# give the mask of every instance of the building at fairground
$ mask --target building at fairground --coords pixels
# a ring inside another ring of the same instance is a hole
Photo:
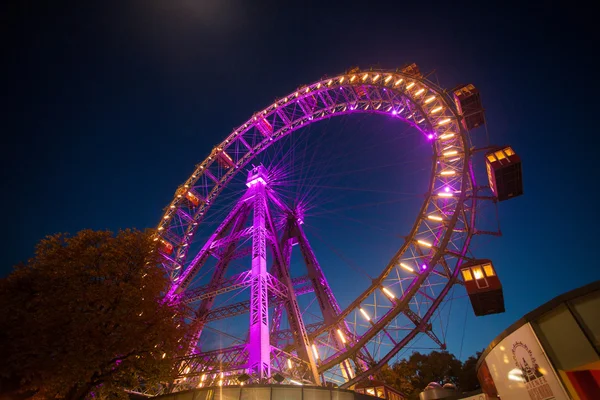
[[[600,280],[588,285],[563,294],[544,304],[526,315],[504,331],[489,345],[482,355],[477,365],[478,377],[482,388],[488,399],[515,400],[600,400]]]

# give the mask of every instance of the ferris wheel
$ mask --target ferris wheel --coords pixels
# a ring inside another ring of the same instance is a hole
[[[417,337],[424,336],[441,348],[446,346],[431,322],[454,285],[465,286],[477,316],[504,311],[502,293],[492,262],[474,258],[469,250],[472,239],[478,232],[476,225],[478,202],[503,200],[522,194],[520,160],[511,148],[489,147],[485,155],[489,185],[479,187],[475,180],[473,156],[469,132],[485,123],[478,91],[470,84],[448,92],[424,78],[415,64],[394,71],[349,69],[345,73],[302,86],[253,115],[221,141],[178,189],[162,217],[154,240],[158,242],[162,266],[172,282],[166,300],[185,304],[190,313],[186,317],[195,334],[186,357],[177,360],[179,375],[175,388],[274,382],[323,385],[332,384],[347,389],[372,375]],[[433,152],[427,192],[410,229],[387,263],[376,267],[376,274],[353,300],[343,306],[339,303],[304,227],[305,214],[301,204],[289,204],[276,185],[278,171],[257,161],[260,155],[296,131],[323,120],[360,113],[380,115],[405,122],[420,131]],[[234,335],[232,330],[211,328],[211,324],[228,319],[238,320],[246,335]],[[303,273],[292,275],[290,266],[292,254],[300,254]],[[245,180],[245,189],[227,193],[227,187],[239,177]],[[313,298],[311,319],[303,306],[305,296]],[[222,206],[222,198],[229,197],[228,207]],[[234,263],[243,266],[241,270],[230,267]]]

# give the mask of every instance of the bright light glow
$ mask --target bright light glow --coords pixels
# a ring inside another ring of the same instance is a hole
[[[165,215],[163,218],[166,220],[167,220],[171,217],[169,215]]]
[[[343,77],[341,77],[339,81],[339,83],[343,83],[343,82],[345,78]]]
[[[393,115],[397,115],[398,112],[395,110],[393,110],[392,113]]]
[[[375,82],[379,79],[380,75],[378,74],[373,78],[373,82]]]
[[[388,288],[383,287],[382,290],[389,298],[394,299],[395,297],[393,293],[387,289]]]
[[[444,119],[439,122],[438,121],[438,125],[444,125],[450,122],[451,120],[451,118],[447,118],[445,119]]]
[[[267,185],[266,184],[265,180],[261,177],[260,176],[246,183],[247,187],[251,187],[258,183],[259,182],[263,184],[263,185]]]
[[[287,359],[287,363],[288,369],[292,369],[292,363],[290,359]]]
[[[362,78],[363,82],[364,81],[368,78],[368,74],[366,73],[365,73]]]
[[[525,380],[522,375],[523,375],[523,372],[519,369],[516,368],[509,371],[508,375],[508,379],[514,381],[521,382],[525,382]]]
[[[440,136],[440,139],[444,140],[449,139],[455,136],[455,134],[453,133],[446,133],[448,134],[444,134]]]
[[[334,80],[330,79],[327,84],[329,87],[332,83],[333,81]]]
[[[367,321],[370,321],[371,319],[367,312],[364,309],[360,308],[359,309],[359,310],[363,316],[364,316]]]
[[[294,383],[293,384],[302,386],[303,384],[300,382],[296,381],[292,379],[290,379],[290,383]]]
[[[400,263],[400,266],[405,269],[411,272],[414,272],[414,269],[411,267],[403,263]]]
[[[385,78],[384,82],[387,83],[392,79],[392,76],[391,75],[389,76],[386,78]]]
[[[206,378],[206,374],[203,374],[201,377],[201,382],[204,382]]]
[[[313,344],[311,345],[315,359],[319,360],[319,355],[316,347],[315,344]]]
[[[435,108],[430,111],[432,113],[436,113],[442,110],[442,106],[439,106]]]
[[[189,373],[190,369],[190,367],[188,367],[186,368],[184,373],[186,374]]]
[[[458,154],[458,151],[456,150],[449,150],[451,151],[447,151],[441,154],[444,156],[452,156]]]
[[[475,269],[473,272],[475,279],[479,279],[483,278],[483,275],[481,270],[479,269]]]
[[[163,353],[162,358],[163,360],[166,356],[166,353]]]
[[[427,269],[427,265],[425,264],[423,264],[422,267],[423,270],[426,270]]]
[[[415,84],[416,83],[412,82],[406,86],[406,89],[411,89]]]
[[[341,330],[339,329],[337,329],[338,336],[339,336],[343,344],[346,344],[346,340]]]
[[[434,215],[430,215],[429,214],[428,219],[438,221],[443,221],[443,218],[439,216]]]
[[[417,240],[418,243],[426,247],[432,247],[432,244],[428,242],[421,240]]]
[[[219,386],[223,386],[223,380],[219,380],[218,385]]]
[[[421,120],[417,121],[417,123],[421,123],[426,120],[423,118]],[[429,136],[429,139],[433,138],[433,136],[431,133]]]
[[[395,82],[394,86],[396,86],[402,82],[403,80],[403,78],[401,78]]]
[[[157,229],[160,231],[164,230],[164,227],[162,226]]]
[[[446,192],[450,192],[450,188],[449,187],[445,187],[444,190]]]
[[[424,101],[425,104],[429,104],[430,102],[434,101],[436,97],[435,96],[431,96]]]
[[[415,91],[415,96],[417,96],[423,93],[425,90],[426,89],[422,88],[421,89],[416,92]]]
[[[352,82],[356,79],[356,75],[354,75],[350,78],[350,82]]]
[[[451,193],[445,192],[442,192],[438,193],[438,196],[441,197],[451,197],[454,195]]]
[[[460,157],[456,158],[453,159],[447,161],[449,162],[453,162],[457,161],[461,159]]]

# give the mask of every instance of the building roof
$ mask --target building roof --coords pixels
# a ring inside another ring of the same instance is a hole
[[[498,335],[483,352],[477,363],[476,368],[478,371],[481,364],[486,357],[502,340],[522,326],[527,323],[536,320],[543,315],[564,303],[600,290],[600,280],[591,283],[562,294],[545,303],[526,314]]]

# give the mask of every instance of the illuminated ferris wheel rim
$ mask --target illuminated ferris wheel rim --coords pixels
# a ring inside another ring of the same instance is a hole
[[[309,124],[336,116],[360,112],[385,115],[405,121],[421,131],[431,142],[434,155],[429,190],[413,226],[404,243],[381,273],[361,295],[338,315],[337,324],[354,310],[360,309],[360,303],[376,290],[381,290],[390,298],[396,297],[382,284],[392,269],[401,266],[415,273],[416,278],[411,288],[415,290],[402,298],[405,303],[409,301],[433,268],[421,270],[419,266],[410,266],[402,263],[402,257],[409,247],[418,246],[428,252],[431,267],[436,264],[454,235],[454,228],[460,219],[474,183],[470,167],[470,151],[467,137],[454,104],[442,89],[421,77],[397,71],[365,71],[347,73],[324,79],[302,87],[258,112],[232,132],[223,142],[219,144],[177,191],[161,220],[155,240],[167,241],[176,250],[173,258],[163,254],[163,266],[169,273],[173,284],[167,296],[174,296],[194,274],[193,268],[185,268],[187,253],[194,234],[220,193],[235,175],[255,157],[281,138]],[[454,267],[452,276],[448,276],[448,290],[455,281],[458,267],[465,257],[473,229],[467,229],[467,234],[456,254],[457,263]],[[427,211],[440,200],[450,205],[451,213],[433,214]],[[357,349],[378,332],[380,321],[353,347]],[[438,222],[440,226],[430,229],[429,239],[419,236],[421,226]],[[330,360],[324,360],[319,369],[342,362],[346,357],[342,354]],[[462,222],[469,227],[474,226],[474,202],[469,205],[471,217]],[[192,212],[187,212],[191,195],[199,202]],[[403,306],[398,302],[391,310],[399,314]],[[315,336],[328,329],[324,327],[310,335]],[[184,234],[170,234],[175,228]],[[176,226],[176,219],[187,222]],[[438,300],[446,294],[446,289]]]

